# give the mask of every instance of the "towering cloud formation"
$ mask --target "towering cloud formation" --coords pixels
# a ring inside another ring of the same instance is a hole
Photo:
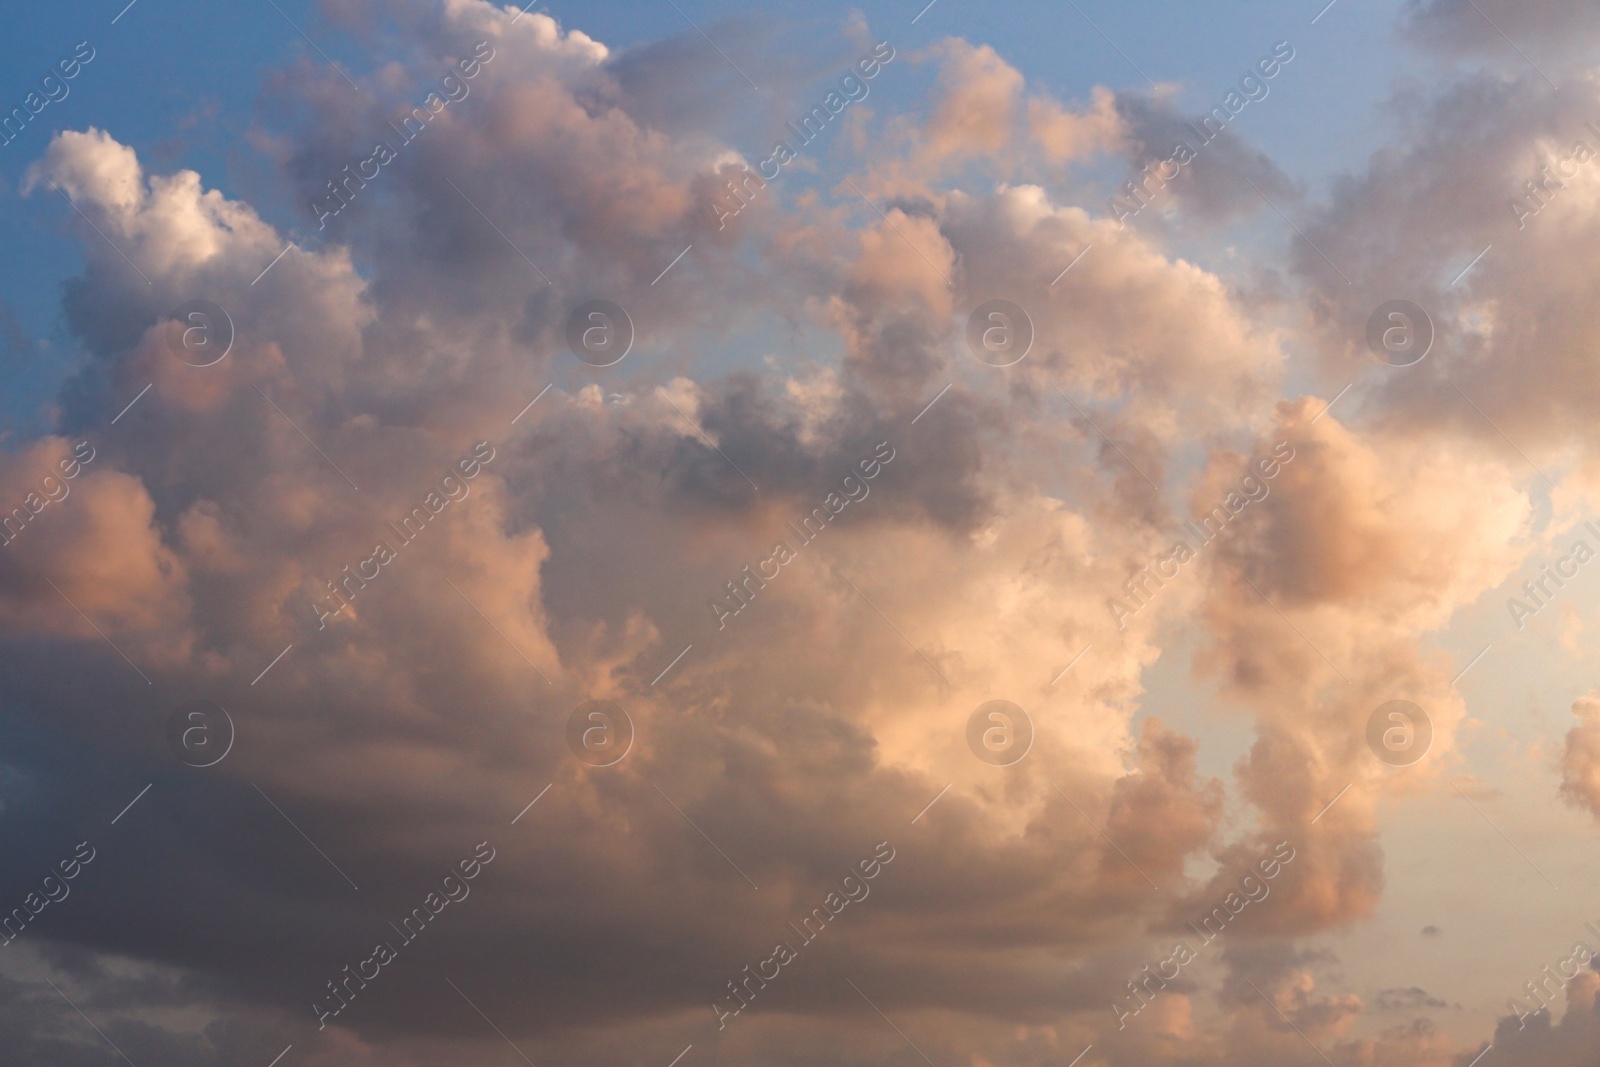
[[[17,848],[52,855],[151,785],[95,842],[102,854],[58,912],[0,959],[0,1042],[24,1062],[100,1064],[48,976],[139,1063],[265,1062],[285,1043],[307,1065],[485,1063],[509,1039],[536,1062],[666,1061],[687,1044],[716,1062],[904,1059],[878,1008],[936,1062],[1107,1064],[1312,1062],[1307,1039],[1334,1060],[1462,1065],[1479,1048],[1417,1025],[1371,1036],[1360,997],[1321,987],[1324,959],[1300,940],[1371,917],[1386,885],[1379,805],[1444,783],[1468,712],[1431,637],[1523,564],[1539,506],[1569,520],[1586,490],[1592,417],[1594,168],[1516,237],[1503,201],[1600,110],[1591,84],[1474,78],[1443,88],[1408,137],[1311,214],[1306,233],[1355,283],[1297,242],[1294,290],[1269,298],[1103,213],[1104,179],[1163,153],[1179,118],[1164,96],[1051,97],[986,45],[951,38],[895,61],[808,161],[723,227],[709,206],[768,145],[733,137],[726,110],[663,112],[661,86],[694,97],[719,79],[674,43],[619,53],[544,14],[472,0],[415,1],[392,12],[406,67],[376,55],[365,78],[306,67],[269,83],[281,128],[264,137],[301,213],[272,223],[192,170],[162,173],[106,128],[62,132],[26,174],[24,193],[67,192],[86,263],[63,305],[83,362],[61,394],[57,429],[0,457],[0,503],[30,517],[0,552],[0,658],[16,740],[0,764],[0,798]],[[867,907],[847,910],[724,1033],[706,1007],[852,864],[887,838],[899,857]],[[1297,857],[1260,901],[1124,1029],[1127,981],[1282,841]],[[1281,441],[1294,456],[1217,542],[1120,628],[1105,603]],[[327,981],[485,837],[498,847],[494,872],[353,999]],[[1220,226],[1291,185],[1274,162],[1228,132],[1175,188],[1172,210]],[[1453,355],[1395,379],[1358,348],[1371,307],[1400,291],[1427,305]],[[1154,667],[1180,645],[1194,651],[1197,710],[1245,715],[1248,748],[1222,778],[1178,709],[1144,706]],[[448,72],[484,55],[495,58],[336,214],[308,209]],[[721,628],[705,602],[822,500],[828,529]],[[1430,710],[1433,752],[1405,777],[1374,760],[1364,737],[1372,708],[1400,695]],[[165,737],[171,709],[196,696],[226,707],[237,743],[205,773],[174,765]],[[998,296],[1026,310],[1033,347],[1005,370],[973,358],[967,317]],[[968,716],[995,697],[1026,709],[1031,749],[1008,767],[973,758]],[[624,310],[632,349],[605,369],[569,352],[569,318],[597,298]],[[1582,978],[1560,1023],[1519,1040],[1537,1064],[1578,1064],[1596,983]],[[222,308],[231,348],[209,367],[182,359],[171,310],[198,299]],[[1567,797],[1600,808],[1594,710],[1582,701],[1562,766]],[[840,71],[774,62],[772,116],[791,114]],[[826,501],[880,441],[894,450],[859,509]],[[1454,4],[1424,3],[1410,17],[1429,40],[1470,43]],[[931,98],[896,107],[884,86],[914,63],[933,68]],[[59,500],[48,487],[81,440],[93,451]],[[4,906],[37,879],[25,862],[0,873]],[[852,22],[835,51],[854,58],[883,39]],[[604,767],[584,746],[625,730],[624,754]],[[1459,289],[1449,277],[1489,240],[1496,250]],[[589,701],[613,701],[627,719],[571,719]],[[387,525],[423,510],[401,551]],[[1552,37],[1571,15],[1545,4]]]

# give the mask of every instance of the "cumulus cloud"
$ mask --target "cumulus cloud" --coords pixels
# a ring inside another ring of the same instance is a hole
[[[873,1008],[911,1024],[935,1061],[1053,1063],[1103,1043],[1105,1063],[1282,1063],[1312,1039],[1353,1058],[1446,1064],[1461,1050],[1425,1026],[1359,1037],[1362,1014],[1439,1008],[1420,988],[1384,988],[1371,1008],[1327,979],[1328,958],[1296,943],[1372,914],[1386,881],[1376,809],[1451,765],[1465,705],[1426,639],[1520,564],[1533,512],[1518,466],[1463,420],[1425,437],[1405,421],[1440,381],[1377,400],[1371,423],[1285,397],[1291,350],[1308,344],[1329,367],[1350,353],[1340,325],[1423,254],[1359,237],[1422,203],[1423,183],[1371,205],[1336,198],[1311,236],[1373,269],[1359,296],[1309,296],[1298,322],[1271,320],[1219,272],[1100,212],[1073,169],[1159,153],[1178,119],[1165,103],[1095,91],[1080,105],[1038,94],[994,48],[952,38],[926,51],[936,86],[923,106],[859,105],[811,179],[772,180],[724,233],[711,206],[745,159],[762,107],[665,108],[661,86],[708,91],[696,36],[620,51],[545,14],[471,0],[421,1],[384,13],[354,2],[330,8],[344,26],[391,18],[408,55],[377,58],[353,88],[333,71],[300,69],[270,79],[262,143],[294,191],[295,216],[277,224],[188,169],[165,175],[110,129],[64,131],[29,170],[23,188],[67,192],[86,261],[63,306],[82,359],[61,394],[58,427],[0,458],[0,496],[28,516],[0,557],[0,647],[20,771],[0,777],[6,823],[28,850],[0,879],[10,901],[92,824],[105,857],[6,963],[0,1030],[34,1058],[96,1064],[37,980],[54,979],[142,1062],[233,1063],[291,1041],[303,1063],[446,1065],[489,1056],[484,1016],[535,1057],[599,1064],[692,1043],[721,1057],[878,1062],[903,1053]],[[1271,894],[1122,1040],[1111,1001],[1279,841],[1296,851]],[[1208,772],[1203,741],[1144,699],[1177,625],[1193,626],[1195,674],[1248,719],[1249,745],[1226,778]],[[1125,627],[1107,607],[1182,528],[1228,497],[1283,442],[1270,487]],[[1400,692],[1428,706],[1437,753],[1409,779],[1383,776],[1361,740],[1370,708]],[[778,978],[740,987],[751,1004],[724,1027],[714,1008],[878,847],[895,856]],[[1235,178],[1289,191],[1275,163],[1227,134],[1177,196],[1210,223],[1242,217]],[[203,774],[172,764],[168,718],[194,696],[224,704],[238,735],[230,759]],[[1473,280],[1470,299],[1492,319],[1440,313],[1441,334],[1496,346],[1519,315],[1514,265],[1532,243]],[[623,304],[636,335],[627,361],[598,369],[567,352],[568,316],[596,296]],[[996,296],[1021,305],[1035,337],[1027,360],[1002,372],[967,349],[967,318]],[[997,697],[1018,702],[1033,724],[1027,758],[1007,768],[973,758],[968,717]],[[221,363],[196,368],[173,353],[172,309],[200,297],[224,308],[234,343]],[[573,710],[593,699],[625,708],[632,746],[615,766],[593,767],[571,748]],[[395,926],[480,841],[497,855],[413,946]],[[856,21],[809,59],[773,63],[776,100],[800,99],[826,62],[870,37]],[[1594,808],[1589,708],[1563,763],[1569,797]],[[414,140],[397,129],[451,69],[472,90],[437,108]],[[1481,87],[1504,147],[1527,87]],[[341,988],[345,970],[398,936],[408,943],[377,977]],[[1474,373],[1510,429],[1520,422],[1488,363]],[[1457,149],[1431,142],[1405,151],[1409,165],[1440,169]],[[737,23],[740,57],[771,49],[758,30]],[[395,160],[347,177],[391,137]],[[1467,90],[1437,106],[1464,126]]]
[[[974,46],[958,39],[949,39],[935,50],[944,59],[940,69],[938,97],[925,130],[927,156],[931,162],[959,154],[980,155],[1004,148],[1011,139],[1015,113],[1024,83],[1021,73],[1004,61],[990,46]]]

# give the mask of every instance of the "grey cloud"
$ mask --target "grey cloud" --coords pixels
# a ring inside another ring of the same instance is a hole
[[[1249,109],[1220,131],[1203,137],[1198,125],[1207,117],[1182,114],[1170,101],[1136,94],[1119,96],[1116,104],[1125,124],[1129,146],[1130,177],[1137,185],[1145,182],[1147,174],[1159,174],[1160,164],[1173,157],[1178,145],[1186,146],[1197,158],[1179,169],[1178,176],[1163,184],[1157,177],[1148,183],[1155,216],[1166,200],[1181,208],[1180,217],[1208,226],[1224,225],[1268,209],[1250,182],[1281,207],[1287,207],[1299,193],[1292,181],[1264,152],[1251,146],[1234,123],[1249,123]],[[1129,225],[1148,225],[1145,213]],[[1250,107],[1271,107],[1264,101]]]

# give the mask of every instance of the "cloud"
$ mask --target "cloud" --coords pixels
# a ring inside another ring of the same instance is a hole
[[[989,46],[975,46],[958,39],[948,39],[930,51],[941,59],[938,94],[930,119],[924,129],[926,157],[930,163],[958,155],[982,155],[1008,147],[1024,78]]]
[[[1295,350],[1337,367],[1352,345],[1340,325],[1428,257],[1373,235],[1427,199],[1394,155],[1434,170],[1459,158],[1441,139],[1377,159],[1365,180],[1409,179],[1371,208],[1339,194],[1310,234],[1377,279],[1279,318],[1151,231],[1117,227],[1071,171],[1159,152],[1179,119],[1164,103],[1094,91],[1081,107],[1037,94],[991,46],[945,40],[926,106],[876,95],[808,174],[773,180],[724,233],[712,209],[764,106],[681,107],[739,79],[700,72],[697,35],[619,51],[542,13],[450,0],[389,11],[394,41],[352,90],[334,71],[301,69],[269,78],[261,141],[293,190],[294,215],[276,223],[187,170],[162,175],[107,129],[58,134],[24,184],[70,194],[86,267],[65,294],[66,328],[81,350],[55,429],[0,458],[0,492],[21,506],[82,440],[96,458],[0,552],[0,639],[17,772],[0,776],[3,828],[28,849],[0,878],[6,902],[91,828],[105,857],[0,976],[18,987],[0,1029],[40,1061],[100,1063],[36,979],[59,980],[139,1062],[269,1062],[280,1039],[305,1063],[446,1065],[504,1053],[483,1016],[537,1058],[596,1064],[694,1044],[725,1058],[878,1062],[905,1053],[873,1008],[910,1023],[934,1062],[1056,1063],[1094,1042],[1109,1063],[1272,1063],[1307,1054],[1285,1017],[1332,1055],[1444,1065],[1457,1049],[1427,1026],[1357,1037],[1364,1013],[1440,1007],[1419,989],[1383,990],[1372,1008],[1328,981],[1331,959],[1296,942],[1372,914],[1385,885],[1377,806],[1450,767],[1465,708],[1429,638],[1521,564],[1533,512],[1517,457],[1486,451],[1484,431],[1430,414],[1439,380],[1372,396],[1372,421],[1284,395]],[[1190,908],[1210,906],[1279,841],[1297,852],[1270,896],[1119,1043],[1111,1005]],[[1125,628],[1107,602],[1283,441],[1293,448],[1265,496]],[[872,888],[726,1032],[710,1006],[882,841],[897,851]],[[1248,723],[1248,745],[1223,777],[1182,714],[1144,705],[1178,624],[1192,635],[1196,676]],[[314,1003],[481,841],[498,858],[322,1030]],[[311,207],[482,41],[495,57],[329,220]],[[1275,163],[1227,135],[1175,197],[1209,224],[1245,217],[1233,178],[1289,191]],[[1404,781],[1373,764],[1362,733],[1372,707],[1400,692],[1427,705],[1438,754]],[[237,748],[213,770],[176,766],[166,738],[172,711],[195,696],[226,706]],[[597,296],[623,304],[637,333],[627,361],[601,370],[566,351],[569,316]],[[1035,337],[1027,359],[1002,373],[967,348],[968,317],[997,295],[1023,306]],[[1023,706],[1034,728],[1027,758],[1004,769],[973,758],[969,716],[997,696]],[[171,351],[172,310],[200,298],[226,310],[235,344],[215,366],[193,367]],[[571,749],[572,713],[590,699],[619,703],[634,731],[626,759],[594,768]],[[1452,303],[1443,333],[1498,347],[1518,281],[1496,260],[1470,286],[1494,328]],[[852,22],[804,57],[772,61],[773,108],[869,34]],[[1497,103],[1489,146],[1510,144],[1526,87],[1446,88],[1438,110],[1467,130],[1470,98]],[[1568,741],[1569,796],[1589,798],[1585,724]],[[1523,372],[1482,366],[1459,379],[1477,388]],[[740,60],[775,44],[737,23]],[[349,2],[332,13],[357,28],[380,16]]]
[[[1187,215],[1209,225],[1241,219],[1265,208],[1260,193],[1280,205],[1298,193],[1290,179],[1265,152],[1252,147],[1231,125],[1219,129],[1217,119],[1205,125],[1208,115],[1185,116],[1167,95],[1119,95],[1116,102],[1129,165],[1129,177],[1143,196],[1158,204],[1164,198]],[[1139,211],[1140,201],[1123,190],[1118,193],[1129,208]],[[1190,158],[1177,150],[1180,144],[1195,157],[1180,168],[1166,161]]]
[[[1524,72],[1505,77],[1473,72],[1449,78],[1432,96],[1409,95],[1396,101],[1403,130],[1395,144],[1373,154],[1364,173],[1352,176],[1304,228],[1310,243],[1295,245],[1295,268],[1316,289],[1310,313],[1327,373],[1343,382],[1380,373],[1365,388],[1373,415],[1396,430],[1478,440],[1484,451],[1517,461],[1522,478],[1539,482],[1589,454],[1579,442],[1597,404],[1590,354],[1596,332],[1591,305],[1573,296],[1588,284],[1600,168],[1577,164],[1579,142],[1593,152],[1600,141],[1587,125],[1600,114],[1594,82],[1577,77],[1555,92],[1538,75]],[[1367,322],[1381,304],[1396,299],[1414,300],[1429,314],[1434,332],[1432,354],[1414,367],[1384,371],[1366,345]]]
[[[1071,160],[1120,147],[1126,134],[1123,120],[1116,106],[1119,98],[1109,90],[1099,87],[1093,94],[1090,106],[1077,111],[1045,96],[1030,98],[1027,105],[1027,117],[1030,135],[1053,160]]]
[[[1407,0],[1401,31],[1412,40],[1443,51],[1469,51],[1495,56],[1508,65],[1530,61],[1517,58],[1507,42],[1513,40],[1541,52],[1578,52],[1592,42],[1588,32],[1594,27],[1586,6],[1577,0],[1537,0],[1528,4],[1506,0]]]
[[[1580,698],[1572,705],[1572,712],[1581,722],[1568,732],[1561,760],[1562,779],[1560,792],[1564,798],[1600,818],[1600,698],[1592,694]]]
[[[1561,1067],[1582,1063],[1600,1028],[1600,1012],[1597,1008],[1597,994],[1600,990],[1600,975],[1585,970],[1566,985],[1566,1007],[1558,1022],[1548,1010],[1530,1015],[1520,1023],[1516,1016],[1506,1016],[1499,1021],[1494,1034],[1494,1044],[1531,1062]]]
[[[1379,1010],[1390,1011],[1414,1011],[1420,1008],[1429,1008],[1444,1009],[1450,1007],[1449,1003],[1431,995],[1417,985],[1405,988],[1379,989],[1374,1006]]]

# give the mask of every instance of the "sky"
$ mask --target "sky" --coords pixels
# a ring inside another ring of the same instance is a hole
[[[1600,234],[1600,32],[1579,0],[1227,3],[495,4],[479,0],[101,0],[14,12],[0,54],[0,792],[0,1065],[783,1065],[1580,1067],[1600,1037],[1600,686],[1600,498],[1595,240]]]

